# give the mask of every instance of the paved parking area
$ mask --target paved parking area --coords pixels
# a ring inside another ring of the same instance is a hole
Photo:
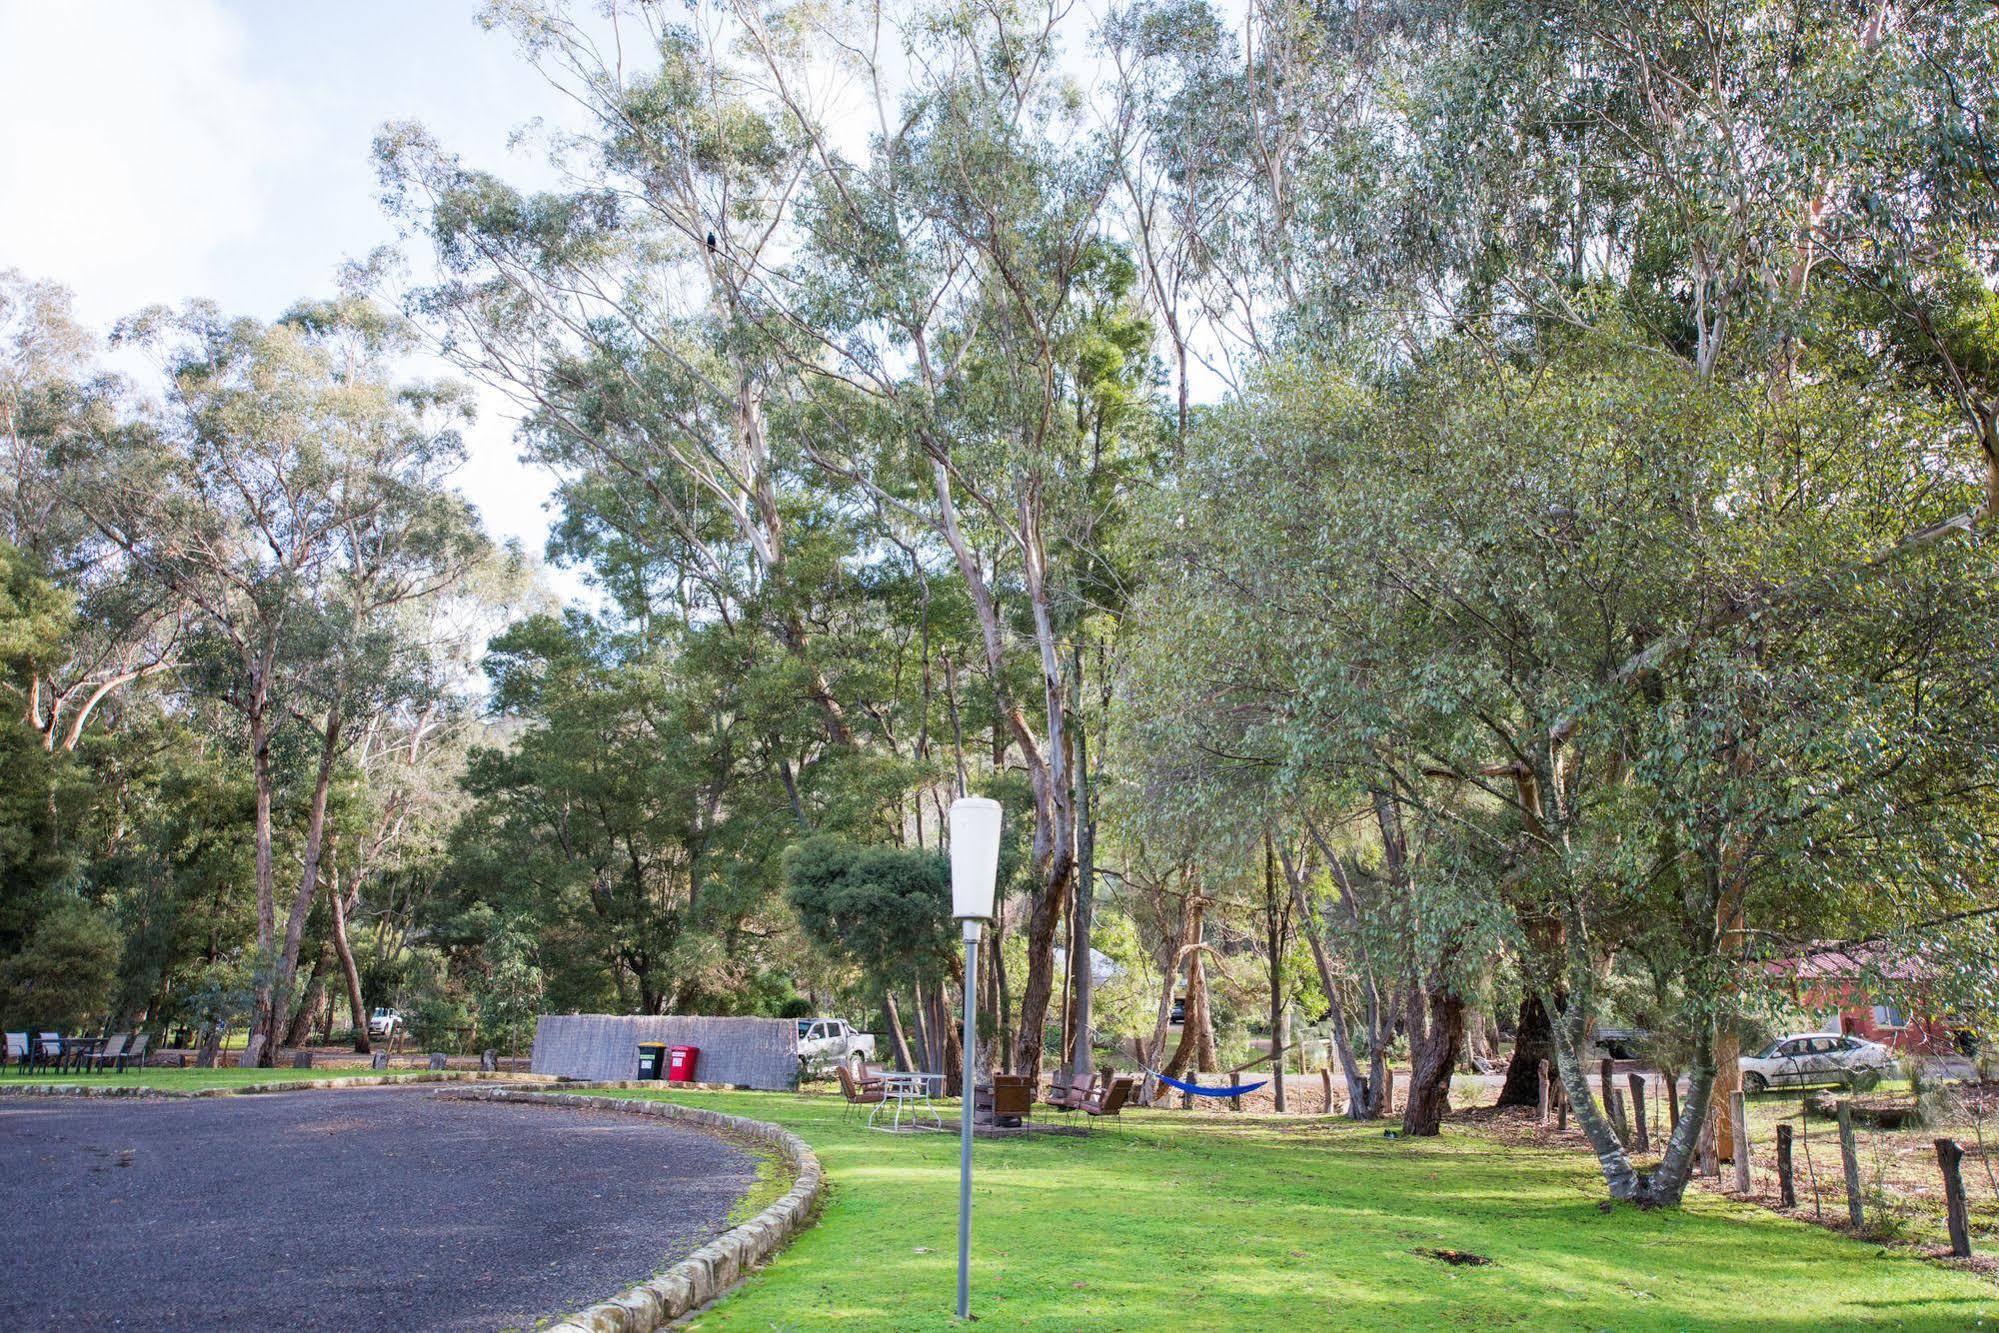
[[[726,1215],[755,1179],[756,1158],[730,1142],[646,1117],[453,1100],[427,1090],[370,1089],[168,1101],[13,1099],[0,1103],[0,1244],[12,1277],[0,1287],[0,1327],[227,1329],[489,1329],[517,1327],[603,1299],[684,1256],[727,1227]]]

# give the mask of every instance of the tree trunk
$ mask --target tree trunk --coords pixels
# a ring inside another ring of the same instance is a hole
[[[272,823],[273,780],[270,752],[271,745],[262,682],[253,685],[253,697],[248,713],[249,740],[252,753],[255,800],[253,820],[254,859],[257,903],[257,955],[253,997],[252,1032],[264,1030],[270,1025],[273,1011],[272,975],[276,952],[275,899]]]
[[[1542,1061],[1554,1063],[1553,1036],[1547,1010],[1536,993],[1530,987],[1523,995],[1519,1009],[1513,1050],[1496,1106],[1536,1106],[1538,1102],[1538,1067]]]
[[[1080,646],[1072,652],[1075,715],[1072,720],[1075,755],[1074,770],[1078,868],[1074,888],[1074,909],[1071,933],[1070,978],[1072,1022],[1075,1035],[1070,1068],[1076,1077],[1088,1074],[1093,1057],[1090,1033],[1093,1016],[1093,990],[1092,935],[1094,919],[1094,867],[1095,827],[1090,786],[1088,752],[1081,703],[1082,658]]]
[[[1589,1088],[1590,1070],[1581,1049],[1586,1018],[1583,1005],[1572,995],[1569,1001],[1553,1009],[1554,1044],[1564,1095],[1597,1156],[1611,1197],[1645,1207],[1676,1206],[1682,1198],[1707,1121],[1715,1077],[1713,1030],[1696,1029],[1688,1097],[1666,1144],[1658,1168],[1651,1174],[1639,1173]]]
[[[1450,1083],[1464,1029],[1465,1009],[1463,1001],[1447,989],[1417,990],[1408,1003],[1410,1025],[1409,1038],[1412,1066],[1403,1122],[1405,1136],[1436,1136],[1439,1132],[1443,1116],[1449,1112]]]
[[[371,1054],[371,1038],[358,970],[351,947],[347,922],[348,905],[336,879],[329,895],[332,912],[332,936],[334,949],[342,969],[353,1027],[352,1037],[354,1052],[361,1054]]]
[[[329,711],[309,810],[305,849],[299,884],[288,913],[282,951],[277,961],[273,983],[272,1015],[283,1013],[290,1000],[304,928],[318,884],[321,856],[324,846],[327,804],[339,750],[341,726],[337,706]],[[275,1057],[279,1032],[274,1021],[265,1027],[270,1039],[259,1053],[259,1065],[269,1065]]]
[[[883,1013],[885,1024],[890,1037],[892,1050],[898,1070],[907,1072],[917,1068],[912,1062],[909,1047],[893,991],[889,989],[884,991]]]
[[[300,999],[294,1007],[285,1028],[283,1045],[294,1048],[306,1044],[324,992],[324,973],[329,962],[330,946],[323,942],[315,956],[305,984],[301,989]]]

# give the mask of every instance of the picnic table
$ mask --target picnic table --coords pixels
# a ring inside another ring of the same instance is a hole
[[[926,1111],[936,1127],[942,1129],[942,1118],[932,1099],[941,1091],[944,1075],[910,1071],[885,1071],[879,1076],[884,1097],[869,1115],[869,1128],[875,1128],[875,1121],[882,1109],[892,1107],[892,1120],[887,1132],[899,1131],[904,1113],[908,1113],[913,1126],[919,1123],[918,1117]]]

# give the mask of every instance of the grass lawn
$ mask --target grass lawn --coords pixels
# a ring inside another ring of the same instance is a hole
[[[87,1074],[32,1073],[24,1077],[11,1069],[0,1077],[0,1090],[17,1085],[136,1086],[169,1091],[194,1091],[266,1083],[280,1083],[348,1077],[382,1077],[365,1067],[353,1068],[330,1067],[309,1069],[224,1067],[220,1068],[151,1068]],[[423,1071],[387,1071],[390,1077],[404,1078]]]
[[[1810,1328],[1874,1326],[1957,1329],[1999,1320],[1999,1283],[1720,1199],[1692,1196],[1685,1210],[1647,1215],[1622,1207],[1605,1214],[1593,1161],[1581,1153],[1509,1146],[1455,1126],[1437,1141],[1385,1140],[1378,1125],[1139,1112],[1084,1139],[1057,1136],[976,1144],[973,1313],[996,1328],[1309,1327]],[[831,1178],[822,1220],[695,1326],[707,1329],[790,1329],[865,1322],[902,1329],[952,1327],[958,1142],[955,1133],[893,1136],[842,1123],[839,1100],[821,1096],[679,1092],[673,1099],[784,1124],[814,1145]],[[1457,1267],[1417,1253],[1422,1249],[1469,1251],[1492,1259],[1490,1266]]]

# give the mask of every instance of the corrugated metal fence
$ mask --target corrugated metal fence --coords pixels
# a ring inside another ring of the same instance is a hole
[[[698,1081],[772,1090],[795,1089],[798,1079],[797,1026],[793,1020],[742,1017],[578,1015],[543,1015],[538,1020],[532,1055],[532,1072],[582,1079],[613,1080],[636,1078],[638,1063],[637,1045],[643,1041],[700,1047],[695,1074]]]

